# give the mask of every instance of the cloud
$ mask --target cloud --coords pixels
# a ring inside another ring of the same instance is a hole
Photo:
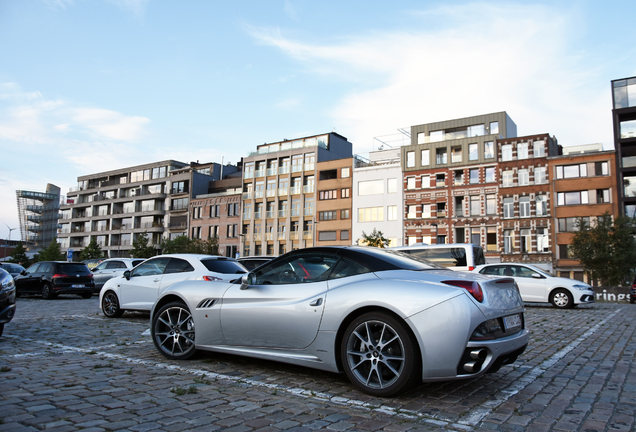
[[[306,67],[306,72],[332,80],[351,80],[358,84],[338,101],[333,112],[334,121],[359,150],[363,140],[370,143],[372,136],[385,134],[400,127],[506,110],[517,124],[520,134],[549,133],[556,135],[563,144],[611,143],[610,96],[599,58],[575,48],[583,22],[576,11],[538,5],[513,5],[495,6],[484,2],[406,12],[405,25],[401,30],[374,31],[327,44],[303,42],[285,37],[281,28],[245,28],[259,43],[275,47]]]
[[[145,14],[145,11],[150,0],[104,0],[107,2],[115,5],[124,11],[132,13],[135,17],[140,18]]]
[[[298,107],[302,101],[298,98],[288,98],[277,103],[276,106],[281,109],[286,110],[287,110]]]

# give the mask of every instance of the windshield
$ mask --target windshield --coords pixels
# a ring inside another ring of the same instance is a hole
[[[60,272],[67,273],[75,273],[79,274],[83,273],[84,274],[88,273],[88,269],[86,265],[85,264],[77,263],[70,263],[66,264],[64,263],[60,263],[58,268],[59,273]]]
[[[240,274],[247,273],[247,271],[241,264],[236,261],[232,261],[225,259],[204,259],[200,262],[210,271],[218,273],[227,274]]]

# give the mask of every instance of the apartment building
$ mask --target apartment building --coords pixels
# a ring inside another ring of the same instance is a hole
[[[317,190],[316,184],[319,179],[318,163],[352,157],[352,144],[344,137],[334,132],[324,134],[260,145],[257,150],[244,159],[243,170],[242,225],[241,231],[243,242],[242,255],[279,255],[292,250],[315,245],[315,233]]]
[[[612,86],[614,145],[616,152],[616,188],[618,192],[618,206],[621,215],[632,217],[636,216],[636,77],[612,80]]]
[[[555,258],[555,272],[559,275],[584,281],[585,277],[581,264],[572,255],[569,247],[572,238],[578,230],[577,220],[582,217],[588,225],[594,225],[597,217],[607,212],[617,216],[619,209],[619,190],[616,186],[616,154],[614,150],[604,152],[601,144],[563,148],[563,155],[548,157],[549,170],[552,181],[552,209],[554,228],[551,233]]]
[[[404,199],[402,183],[403,175],[401,165],[400,148],[390,148],[383,150],[370,152],[368,161],[364,163],[357,163],[353,170],[352,211],[352,240],[350,244],[365,244],[362,240],[364,234],[371,234],[375,229],[383,234],[389,241],[389,247],[404,246]]]
[[[553,231],[551,182],[548,157],[561,155],[561,149],[556,139],[546,134],[503,139],[498,141],[498,165],[497,169],[499,192],[497,208],[501,218],[501,230],[498,234],[500,239],[496,244],[501,253],[501,262],[523,262],[552,270],[553,258],[551,236]]]
[[[27,250],[39,250],[47,247],[57,235],[58,231],[58,219],[61,199],[60,188],[52,184],[47,184],[45,192],[18,190],[16,192],[21,239],[24,245]]]
[[[355,158],[350,157],[321,162],[317,162],[316,167],[318,174],[316,187],[317,191],[316,213],[318,216],[315,224],[316,238],[314,244],[318,246],[351,245],[352,213],[352,198],[353,170]]]
[[[490,114],[420,125],[411,127],[411,144],[401,148],[402,169],[403,173],[405,242],[409,244],[424,243],[456,243],[473,242],[480,245],[494,258],[498,258],[499,212],[493,210],[498,205],[497,140],[516,136],[516,125],[505,112]]]

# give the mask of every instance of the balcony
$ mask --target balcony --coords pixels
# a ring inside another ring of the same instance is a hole
[[[303,239],[312,239],[313,237],[313,232],[311,231],[303,231]]]
[[[275,166],[274,168],[268,168],[267,171],[267,176],[273,176],[277,175],[278,170]]]
[[[279,188],[278,191],[278,196],[287,196],[288,194],[288,188]]]
[[[289,236],[290,240],[298,240],[299,238],[299,231],[291,231]]]
[[[278,216],[281,218],[286,218],[288,214],[288,211],[286,210],[279,210],[278,212]]]
[[[244,192],[242,196],[244,200],[251,199],[252,199],[253,193],[251,192]]]
[[[274,239],[274,233],[272,232],[267,232],[269,233],[265,233],[265,239],[270,241]]]
[[[303,188],[303,192],[306,194],[313,193],[314,191],[314,185],[305,185]]]
[[[270,218],[269,219],[277,217],[276,216],[276,211],[267,211],[266,214],[266,218]]]
[[[243,219],[246,220],[251,220],[252,218],[251,212],[249,213],[243,213]]]
[[[297,217],[301,216],[301,210],[299,209],[292,209],[291,212],[291,216],[293,217]]]
[[[297,164],[299,165],[292,165],[291,169],[292,173],[301,172],[303,171],[303,165],[301,164]]]
[[[290,170],[290,167],[288,166],[281,166],[283,167],[279,167],[279,175],[282,175],[289,174]]]
[[[277,239],[280,240],[285,240],[286,236],[286,232],[278,232]]]
[[[305,163],[304,166],[304,170],[307,171],[313,171],[315,168],[315,164],[313,163]]]
[[[262,210],[261,212],[255,212],[254,214],[254,218],[257,219],[262,219],[263,214]]]
[[[304,211],[304,215],[307,216],[312,216],[314,215],[314,211],[313,207],[311,208],[305,208]]]
[[[252,171],[246,171],[244,174],[243,178],[246,179],[252,179],[254,176],[254,172]]]
[[[258,190],[254,192],[255,198],[263,198],[264,194],[264,191],[262,190]]]
[[[267,172],[263,169],[261,170],[256,170],[254,173],[254,177],[256,178],[260,177],[264,177],[266,173]]]
[[[266,192],[266,196],[269,197],[275,197],[276,195],[276,190],[274,189],[268,189]]]
[[[299,186],[297,187],[292,187],[291,190],[291,194],[293,195],[297,195],[301,193],[301,187]]]

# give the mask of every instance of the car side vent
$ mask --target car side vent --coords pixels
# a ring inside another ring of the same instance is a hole
[[[203,300],[197,305],[197,309],[202,308],[210,308],[214,306],[217,302],[217,299],[213,299],[209,298]]]

